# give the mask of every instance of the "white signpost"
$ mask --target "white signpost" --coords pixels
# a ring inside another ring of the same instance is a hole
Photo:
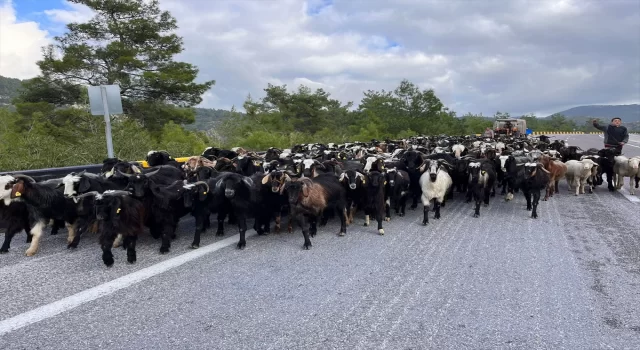
[[[123,114],[122,104],[119,85],[101,85],[99,86],[89,86],[88,91],[91,113],[93,115],[104,115],[106,138],[108,155],[109,159],[114,157],[113,146],[111,131],[110,114]]]

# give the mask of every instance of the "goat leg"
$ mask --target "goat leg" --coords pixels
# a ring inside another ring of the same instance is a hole
[[[315,236],[317,233],[317,218],[316,216],[312,216],[309,220],[309,232],[311,237],[315,237]]]
[[[246,246],[246,238],[245,236],[247,228],[246,223],[246,218],[243,213],[239,213],[237,216],[238,227],[239,231],[239,235],[240,237],[237,246],[238,249],[244,249]]]
[[[391,205],[390,200],[388,197],[385,202],[385,221],[391,221]]]
[[[281,215],[279,212],[275,217],[275,225],[274,229],[276,234],[279,234],[281,231]]]
[[[429,213],[429,205],[427,204],[428,205],[424,205],[423,212],[423,225],[425,225],[426,226],[429,222],[429,217],[428,219]]]
[[[36,222],[36,223],[30,231],[33,237],[30,246],[25,253],[27,256],[31,256],[35,255],[39,247],[39,241],[42,235],[43,229],[45,228],[46,224],[44,220],[40,220]]]
[[[216,232],[216,236],[223,236],[224,234],[224,221],[226,217],[227,214],[226,211],[222,210],[219,211],[217,219],[218,223],[218,227]]]
[[[171,239],[175,231],[176,227],[173,223],[169,224],[165,224],[162,228],[162,241],[160,249],[160,253],[163,254],[167,253],[170,251]],[[126,249],[126,245],[125,243],[125,247]]]
[[[308,250],[310,249],[312,245],[310,239],[308,230],[306,224],[305,216],[301,214],[296,214],[295,219],[297,223],[301,228],[303,234],[304,240],[304,246],[303,244],[304,249]]]
[[[528,210],[532,210],[531,195],[530,191],[528,190],[526,191],[524,191],[524,193],[526,200],[527,205],[526,209]]]
[[[67,242],[69,246],[70,245],[72,244],[75,238],[76,234],[76,230],[77,226],[76,223],[71,224],[69,223],[65,223],[66,228],[68,232]]]
[[[203,215],[196,215],[195,218],[196,222],[193,243],[192,241],[191,247],[192,249],[196,249],[200,247],[201,234],[205,229],[204,230],[205,219]]]
[[[346,234],[347,220],[347,210],[346,205],[338,205],[338,209],[341,214],[340,216],[341,226],[339,234],[340,236],[344,236]]]
[[[415,210],[417,208],[418,204],[418,199],[420,195],[420,193],[416,194],[414,194],[412,199],[413,199],[412,205],[410,207],[411,210]]]
[[[126,248],[127,252],[127,259],[128,263],[132,264],[136,262],[137,261],[137,257],[136,250],[135,251],[137,236],[135,236],[127,235],[124,240],[124,243],[123,243]]]
[[[9,226],[6,231],[5,234],[4,241],[1,248],[0,249],[0,253],[7,253],[9,250],[11,241],[16,233],[20,232],[23,229],[21,225],[10,222]]]
[[[535,219],[537,219],[538,218],[537,209],[539,202],[540,197],[540,193],[538,189],[537,191],[534,191],[533,196],[533,200],[532,213],[531,217]]]
[[[103,252],[102,257],[102,259],[104,263],[107,267],[111,267],[114,263],[114,259],[113,255],[111,251],[111,248],[113,244],[113,239],[109,240],[108,238],[101,246]]]
[[[436,199],[434,204],[435,214],[434,218],[436,219],[440,219],[441,217],[440,211],[441,205],[441,203]]]

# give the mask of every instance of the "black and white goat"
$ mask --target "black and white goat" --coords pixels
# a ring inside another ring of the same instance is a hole
[[[65,198],[62,192],[46,185],[36,183],[33,179],[27,176],[18,174],[12,175],[15,180],[4,186],[6,190],[11,189],[10,199],[20,198],[27,204],[30,215],[29,216],[32,238],[31,244],[26,253],[27,256],[33,256],[37,252],[39,245],[39,241],[42,235],[44,228],[53,220],[59,220],[64,221],[68,231],[68,244],[74,240],[77,215],[73,201]]]
[[[480,217],[480,205],[484,200],[485,207],[489,205],[491,195],[495,195],[495,190],[496,172],[493,163],[489,161],[471,161],[469,164],[469,186],[467,196],[467,202],[471,202],[472,196],[475,201],[475,207],[473,217]]]
[[[11,241],[15,234],[24,230],[27,234],[27,243],[30,243],[32,238],[30,231],[29,215],[26,203],[19,199],[12,199],[10,198],[12,186],[9,184],[16,180],[12,176],[6,175],[2,175],[0,178],[0,219],[8,224],[7,225],[4,236],[4,241],[0,249],[0,253],[7,253],[10,247]]]
[[[423,225],[427,225],[431,201],[434,200],[435,219],[440,219],[440,207],[445,205],[446,196],[452,189],[453,182],[449,173],[452,165],[441,159],[437,160],[427,160],[420,166],[419,170],[422,174],[419,179],[419,183],[422,191],[422,201],[424,214]]]

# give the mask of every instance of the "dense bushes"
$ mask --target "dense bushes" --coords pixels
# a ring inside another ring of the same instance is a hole
[[[57,124],[36,112],[27,123],[22,115],[0,107],[0,171],[8,171],[100,163],[107,157],[103,118],[89,115],[86,111],[72,108],[54,111],[56,117],[68,119],[63,124]],[[148,150],[155,149],[163,149],[177,156],[199,154],[210,142],[203,134],[190,132],[173,123],[167,123],[157,135],[153,135],[137,122],[121,118],[115,118],[112,122],[112,133],[115,155],[123,159],[136,160],[144,159]]]

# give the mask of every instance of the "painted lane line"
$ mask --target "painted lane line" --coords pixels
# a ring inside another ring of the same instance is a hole
[[[640,148],[640,146],[634,145],[628,143],[624,145],[625,147],[628,146],[638,148]],[[598,136],[603,139],[605,138],[601,135]],[[631,142],[635,142],[637,141],[633,141]]]
[[[629,191],[628,191],[626,187],[624,187],[619,190],[619,191],[623,196],[633,203],[640,203],[640,198],[634,195],[631,195]]]
[[[109,295],[140,282],[163,273],[184,264],[238,242],[239,238],[238,234],[235,235],[198,249],[175,257],[137,271],[83,291],[59,300],[4,320],[0,321],[0,338],[8,333],[55,316],[87,303]],[[246,234],[247,238],[256,235],[256,231]]]

